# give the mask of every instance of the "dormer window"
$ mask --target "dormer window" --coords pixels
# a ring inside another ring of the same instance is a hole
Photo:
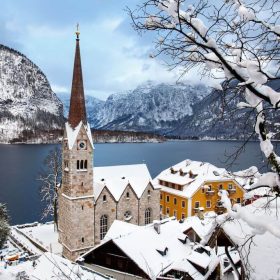
[[[171,174],[175,174],[176,172],[173,167],[170,168]]]
[[[155,250],[163,256],[166,256],[168,251],[168,249],[166,246],[165,248],[160,250],[161,249],[157,249]]]

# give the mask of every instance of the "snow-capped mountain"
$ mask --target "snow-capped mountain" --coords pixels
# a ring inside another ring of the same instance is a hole
[[[183,84],[176,85],[164,84],[156,84],[149,82],[138,87],[134,90],[124,93],[112,94],[106,101],[102,101],[93,97],[87,96],[87,112],[90,123],[93,128],[113,130],[152,132],[173,137],[200,139],[242,139],[251,134],[254,130],[255,115],[251,110],[245,109],[238,109],[237,104],[244,100],[242,93],[237,94],[231,90],[224,92],[200,85],[195,86]],[[277,124],[280,123],[280,115],[275,111],[268,113],[268,119],[274,120]],[[69,104],[69,95],[65,97],[59,95],[65,105],[66,117]],[[268,123],[267,123],[272,134],[278,131]],[[278,89],[280,84],[275,82],[273,88]],[[275,137],[279,140],[279,135]]]
[[[201,139],[232,139],[243,140],[251,136],[256,139],[254,132],[256,113],[253,109],[242,109],[238,108],[238,102],[245,102],[244,96],[242,92],[235,90],[236,88],[237,81],[232,81],[230,88],[225,91],[222,91],[213,89],[211,93],[202,100],[194,105],[193,109],[194,113],[193,115],[185,117],[179,121],[177,126],[167,134],[183,137],[191,138],[193,137]],[[269,109],[265,106],[266,121],[266,125],[274,139],[279,139],[279,135],[280,115],[279,110]],[[269,83],[274,90],[279,90],[280,86],[280,82],[276,80]]]
[[[63,111],[63,107],[61,102],[52,90],[46,77],[40,69],[31,61],[25,56],[17,51],[0,44],[0,132],[0,143],[5,143],[12,142],[26,138],[31,135],[39,137],[40,133],[61,129],[64,122]]]
[[[86,104],[89,121],[92,127],[101,129],[116,130],[140,131],[151,132],[164,133],[174,129],[180,119],[193,114],[193,106],[211,92],[210,89],[202,85],[195,85],[179,84],[173,85],[161,83],[162,84],[156,84],[150,81],[139,86],[134,90],[123,93],[111,94],[106,101],[101,101],[95,98],[87,96],[87,100]],[[63,102],[69,103],[69,97],[66,99],[59,95]]]

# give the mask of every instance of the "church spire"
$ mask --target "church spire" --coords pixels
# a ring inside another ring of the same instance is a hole
[[[80,54],[79,37],[80,34],[79,29],[79,24],[77,24],[76,39],[76,46],[74,66],[73,73],[72,85],[70,105],[68,120],[68,121],[72,128],[75,128],[80,122],[81,121],[85,124],[87,123],[86,114],[85,102],[84,93],[83,82],[81,62]]]

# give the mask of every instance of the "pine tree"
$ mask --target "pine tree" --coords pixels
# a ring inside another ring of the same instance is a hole
[[[6,240],[10,230],[8,222],[8,215],[7,210],[5,206],[5,205],[0,203],[0,248],[2,248]]]

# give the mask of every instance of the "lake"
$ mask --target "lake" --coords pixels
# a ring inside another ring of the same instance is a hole
[[[128,143],[106,144],[95,144],[95,166],[146,163],[153,178],[163,170],[185,159],[189,159],[209,162],[220,167],[225,167],[227,156],[235,151],[243,143],[236,141],[171,141],[162,143]],[[4,203],[8,206],[11,224],[17,224],[40,221],[42,205],[39,194],[39,183],[36,179],[40,170],[42,169],[44,159],[50,150],[57,145],[0,145],[0,202]],[[229,170],[235,171],[247,168],[250,166],[255,165],[260,168],[265,168],[260,151],[258,142],[251,142],[246,145],[245,151],[239,156],[234,165],[230,166]]]

